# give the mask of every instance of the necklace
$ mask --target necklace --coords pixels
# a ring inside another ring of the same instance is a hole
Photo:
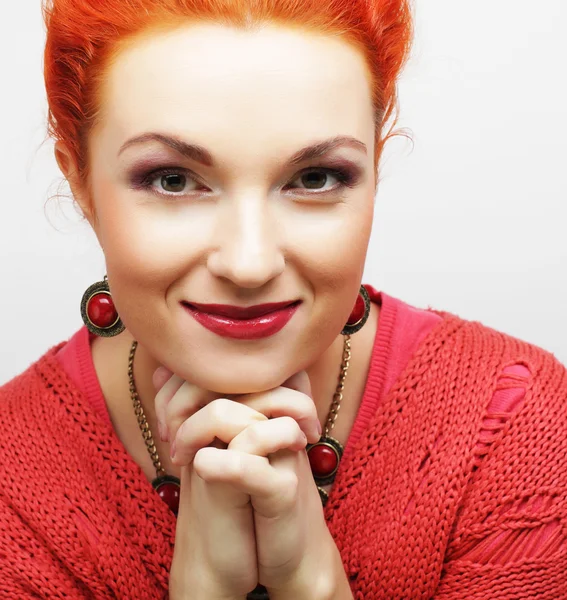
[[[314,478],[324,507],[328,499],[328,494],[321,486],[329,485],[334,481],[344,449],[341,443],[330,435],[336,421],[343,397],[344,386],[351,358],[350,335],[344,335],[344,343],[342,361],[338,382],[327,418],[323,434],[319,441],[314,444],[308,444],[306,449]],[[178,512],[180,489],[180,478],[167,474],[163,468],[143,409],[137,391],[133,371],[133,362],[138,343],[134,341],[131,346],[128,364],[128,372],[130,393],[137,419],[147,448],[156,470],[156,478],[152,481],[152,485],[160,497],[169,507],[176,516]]]

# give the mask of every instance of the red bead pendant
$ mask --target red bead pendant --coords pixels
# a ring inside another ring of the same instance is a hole
[[[180,494],[180,483],[177,478],[170,476],[164,476],[158,478],[151,483],[160,497],[169,507],[176,517],[178,513]]]
[[[340,442],[329,436],[323,436],[318,443],[308,446],[307,451],[309,460],[313,475],[317,485],[326,485],[332,483],[335,478],[343,452],[343,448]]]
[[[322,444],[316,444],[309,450],[308,455],[313,474],[318,477],[325,477],[331,475],[336,469],[338,465],[338,457],[336,451],[329,446]]]
[[[118,315],[111,297],[107,292],[100,292],[91,297],[87,305],[87,315],[92,324],[102,329],[107,329],[114,325],[118,319]]]

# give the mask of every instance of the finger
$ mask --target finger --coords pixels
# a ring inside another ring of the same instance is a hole
[[[233,438],[227,449],[265,457],[280,450],[285,449],[292,451],[300,451],[306,448],[307,439],[297,422],[292,417],[285,416],[269,420],[254,422]]]
[[[308,373],[304,370],[295,374],[286,380],[281,386],[298,391],[313,400],[313,397],[310,380]],[[309,435],[310,443],[315,443],[319,441],[322,431],[322,427],[318,419],[316,408],[314,404],[315,412],[313,424],[310,418],[306,418],[306,426],[310,431],[311,435]]]
[[[242,404],[223,398],[212,401],[183,422],[177,431],[172,449],[172,462],[176,465],[184,465],[192,461],[198,450],[205,447],[213,442],[215,437],[227,444],[237,435],[254,421],[267,420],[266,416]]]
[[[157,393],[169,379],[173,374],[169,369],[162,365],[157,368],[154,372],[152,378],[152,382]]]
[[[218,395],[198,387],[184,380],[182,384],[169,401],[165,408],[165,418],[170,436],[171,440],[175,439],[180,426],[193,415],[212,401],[218,397]]]
[[[240,452],[228,449],[202,448],[196,453],[193,465],[194,470],[201,478],[209,483],[226,483],[232,485],[238,490],[254,497],[264,505],[268,505],[273,516],[284,514],[294,503],[298,492],[299,482],[295,467],[290,464],[287,468],[276,469],[272,467],[268,458]],[[289,456],[289,463],[296,462],[295,458]],[[284,449],[281,454],[286,454]]]
[[[154,400],[156,415],[162,441],[169,441],[169,435],[166,416],[166,409],[167,405],[171,400],[184,382],[182,378],[176,375],[172,374],[168,380],[163,384],[157,393]],[[154,373],[155,379],[159,379],[166,376],[163,373],[158,375]]]
[[[310,444],[320,440],[320,430],[316,407],[311,397],[299,391],[285,387],[278,387],[268,393],[263,392],[248,394],[238,400],[238,404],[243,404],[265,415],[270,419],[285,416],[289,416],[294,419],[305,434]]]

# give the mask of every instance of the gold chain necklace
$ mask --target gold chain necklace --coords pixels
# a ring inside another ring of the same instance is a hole
[[[334,427],[342,401],[345,382],[351,359],[351,345],[350,335],[344,335],[344,341],[342,362],[337,386],[329,412],[321,439],[316,444],[308,444],[306,449],[314,477],[323,505],[328,501],[328,493],[319,486],[329,485],[334,481],[344,449],[340,442],[329,435]],[[156,471],[156,477],[152,482],[153,487],[176,515],[179,501],[180,482],[178,478],[167,474],[163,468],[136,388],[133,370],[133,361],[138,344],[135,340],[131,346],[128,364],[128,372],[130,393],[136,417],[146,445]]]

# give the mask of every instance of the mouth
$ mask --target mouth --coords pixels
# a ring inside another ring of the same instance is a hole
[[[250,340],[268,337],[280,331],[291,319],[302,302],[299,300],[242,307],[227,305],[205,304],[182,302],[183,306],[194,319],[204,327],[220,336],[229,338]]]

